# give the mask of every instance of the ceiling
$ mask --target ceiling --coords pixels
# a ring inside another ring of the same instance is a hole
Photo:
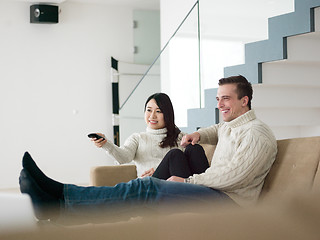
[[[259,17],[266,15],[268,17],[280,14],[291,5],[291,9],[292,8],[294,0],[230,0],[204,0],[203,2],[207,7],[201,11],[210,10],[210,15],[216,14],[214,15],[226,14],[218,10],[223,6],[228,6],[228,10],[229,14],[235,15]],[[160,0],[17,0],[19,1],[39,3],[55,3],[57,4],[68,1],[68,2],[91,3],[105,4],[109,5],[120,6],[130,6],[135,8],[146,9],[156,9],[160,10]],[[230,6],[234,6],[231,9]],[[202,4],[200,0],[200,5]]]
[[[20,1],[36,3],[53,3],[57,4],[68,1],[69,2],[89,3],[94,3],[111,5],[118,6],[131,6],[135,8],[146,9],[160,9],[160,0],[18,0]]]

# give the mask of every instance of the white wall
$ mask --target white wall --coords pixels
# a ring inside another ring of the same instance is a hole
[[[96,149],[87,137],[88,132],[103,132],[112,140],[110,65],[110,56],[129,62],[133,62],[132,47],[132,9],[124,7],[115,7],[103,5],[87,4],[67,2],[60,4],[61,13],[59,23],[54,25],[46,24],[29,24],[29,3],[9,1],[0,1],[0,131],[1,135],[0,144],[0,189],[18,187],[18,178],[21,167],[21,159],[25,151],[29,151],[46,174],[65,183],[89,184],[89,171],[91,166],[113,164],[112,160],[100,149]]]

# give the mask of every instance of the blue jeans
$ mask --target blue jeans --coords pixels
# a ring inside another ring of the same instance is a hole
[[[103,212],[106,214],[112,210],[116,213],[129,211],[138,208],[142,206],[151,209],[165,206],[176,203],[193,203],[201,205],[214,202],[225,202],[232,201],[228,196],[221,191],[198,185],[178,182],[171,182],[151,177],[144,178],[138,178],[128,182],[118,184],[113,187],[81,187],[68,184],[64,185],[64,208],[63,213],[75,216],[85,216],[88,212],[96,214],[102,214]]]

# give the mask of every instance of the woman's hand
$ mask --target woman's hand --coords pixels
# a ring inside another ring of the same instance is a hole
[[[167,179],[167,181],[180,182],[184,182],[184,178],[179,177],[175,176],[171,176],[171,177]]]
[[[150,169],[144,172],[141,176],[141,178],[149,176],[152,176],[155,171],[153,168]]]
[[[93,141],[95,145],[99,148],[101,148],[107,141],[104,134],[100,133],[97,133],[97,135],[104,137],[99,139],[95,138],[91,138],[91,141]]]

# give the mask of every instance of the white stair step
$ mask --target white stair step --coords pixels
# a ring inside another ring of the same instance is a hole
[[[285,108],[295,107],[300,108],[315,108],[320,107],[320,86],[308,86],[286,85],[280,85],[258,84],[254,84],[253,89],[254,93],[252,103],[253,108],[263,107],[270,108],[268,107]]]
[[[287,44],[288,60],[297,61],[320,61],[320,32],[312,32],[306,34],[298,35],[290,37],[287,38]]]
[[[295,62],[287,60],[280,60],[282,61],[277,61],[265,63],[262,64],[262,82],[265,84],[288,84],[299,85],[316,86],[320,86],[320,62]],[[320,46],[320,39],[319,44]]]
[[[320,108],[294,108],[296,107],[288,108],[283,108],[271,107],[269,108],[254,108],[255,111],[258,118],[270,126],[312,126],[320,124],[319,118],[320,120]]]

